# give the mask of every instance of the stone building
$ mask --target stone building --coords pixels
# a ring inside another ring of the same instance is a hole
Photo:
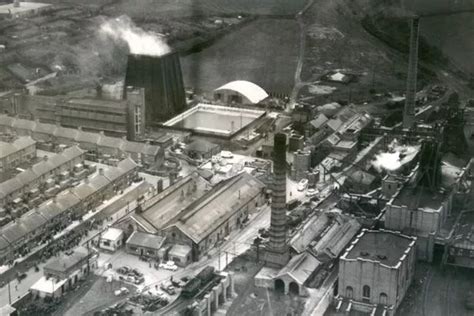
[[[352,310],[370,313],[384,312],[389,316],[394,315],[413,279],[416,259],[416,237],[405,236],[397,232],[381,230],[377,231],[364,229],[351,244],[340,258],[339,269],[338,294],[335,299],[338,310],[348,311]]]

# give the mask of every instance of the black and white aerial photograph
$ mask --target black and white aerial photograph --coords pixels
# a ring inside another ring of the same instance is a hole
[[[474,316],[474,0],[0,0],[0,316],[464,316]]]

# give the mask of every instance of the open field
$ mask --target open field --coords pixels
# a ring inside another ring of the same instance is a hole
[[[186,17],[203,15],[226,14],[241,14],[264,15],[295,15],[303,6],[306,0],[209,0],[140,0],[140,5],[134,0],[117,1],[105,11],[108,14],[113,14],[117,12],[127,12],[131,17],[144,19]]]
[[[271,19],[261,18],[248,24],[232,33],[226,35],[217,41],[211,46],[201,51],[182,58],[182,66],[185,84],[202,91],[211,91],[232,80],[249,80],[261,86],[269,92],[289,93],[293,87],[298,51],[299,28],[295,20],[285,19]]]

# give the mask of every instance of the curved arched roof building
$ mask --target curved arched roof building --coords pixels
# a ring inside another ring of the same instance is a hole
[[[249,104],[256,104],[267,98],[269,96],[266,91],[259,86],[251,82],[242,80],[236,80],[228,83],[214,90],[214,100],[226,103]]]

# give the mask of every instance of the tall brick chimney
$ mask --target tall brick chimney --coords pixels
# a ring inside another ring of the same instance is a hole
[[[279,268],[285,266],[289,260],[289,255],[286,238],[287,229],[286,216],[286,150],[287,138],[285,134],[280,133],[275,135],[274,140],[273,163],[273,182],[272,193],[271,216],[270,237],[270,241],[264,256],[266,265]]]

